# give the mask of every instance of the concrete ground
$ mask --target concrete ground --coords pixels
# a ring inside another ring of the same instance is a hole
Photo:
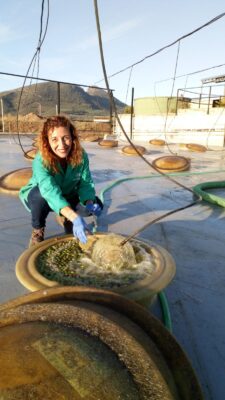
[[[224,240],[225,226],[225,212],[223,208],[206,202],[201,203],[185,210],[174,214],[141,232],[139,238],[148,239],[166,248],[175,260],[177,269],[175,278],[165,290],[171,314],[174,336],[186,352],[198,376],[206,400],[225,400],[225,320],[224,316],[225,306],[225,244]],[[102,148],[96,143],[82,142],[89,155],[91,169],[98,194],[116,180],[136,177],[141,179],[127,180],[106,191],[104,212],[99,219],[99,231],[114,232],[128,235],[140,228],[147,222],[171,210],[184,206],[193,200],[191,193],[153,171],[141,158],[122,154],[121,149],[126,143],[121,141],[118,148],[106,149]],[[31,231],[30,216],[17,197],[0,193],[0,302],[2,303],[28,292],[15,277],[15,264],[21,253],[26,249]],[[191,159],[191,170],[176,174],[173,178],[190,188],[203,181],[216,181],[225,180],[225,152],[220,149],[211,149],[204,153],[198,153],[182,150],[178,145],[172,144],[170,150]],[[0,176],[16,169],[31,166],[31,162],[24,157],[15,137],[0,135]],[[151,161],[164,155],[170,155],[168,148],[155,147],[146,143],[136,143],[144,145],[147,149],[146,159]],[[48,217],[46,237],[62,234],[62,229],[56,222],[53,214]],[[30,137],[21,137],[21,141],[26,151],[30,149],[32,141]],[[159,305],[155,304],[149,310],[160,318]],[[225,191],[219,190],[219,194],[224,197]]]

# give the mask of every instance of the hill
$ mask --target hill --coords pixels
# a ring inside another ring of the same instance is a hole
[[[87,92],[78,86],[67,84],[60,84],[60,112],[73,116],[78,115],[82,116],[105,115],[109,114],[110,106],[107,92],[100,89],[90,88]],[[57,84],[53,82],[46,82],[26,86],[24,89],[20,106],[20,114],[24,115],[30,113],[36,113],[40,115],[45,116],[57,113],[57,105],[58,99]],[[4,106],[4,113],[7,114],[16,115],[21,88],[17,89],[0,93]],[[120,113],[126,105],[117,99],[114,99]]]

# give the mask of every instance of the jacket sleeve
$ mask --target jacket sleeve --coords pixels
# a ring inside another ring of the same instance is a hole
[[[61,188],[57,183],[54,176],[49,169],[44,166],[41,157],[36,157],[33,162],[32,166],[33,170],[33,174],[38,185],[40,192],[42,196],[47,202],[52,210],[59,214],[61,209],[66,206],[70,206],[66,199],[63,197]]]
[[[84,150],[83,157],[83,165],[81,173],[80,180],[78,188],[78,194],[81,202],[83,203],[87,200],[95,200],[95,189],[94,184],[89,167],[89,160],[86,152]]]

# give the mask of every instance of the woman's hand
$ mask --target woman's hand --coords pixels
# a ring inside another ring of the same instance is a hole
[[[82,243],[84,244],[87,242],[87,238],[85,232],[86,229],[87,231],[87,225],[83,219],[79,216],[78,216],[72,221],[73,225],[73,233],[76,238]]]
[[[94,215],[96,216],[100,216],[100,215],[102,211],[102,209],[99,204],[95,203],[87,203],[86,205],[86,209],[89,213]]]

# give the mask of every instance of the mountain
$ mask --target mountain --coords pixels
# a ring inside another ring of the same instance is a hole
[[[108,95],[104,89],[90,88],[86,91],[79,86],[68,84],[60,84],[60,112],[68,114],[72,116],[78,115],[82,116],[87,115],[105,115],[109,114],[110,106]],[[58,100],[57,84],[53,82],[32,84],[24,88],[21,100],[19,114],[36,113],[43,116],[51,115],[58,112],[57,104]],[[21,92],[21,88],[0,93],[4,107],[4,113],[15,115],[17,111],[18,103]],[[119,112],[123,110],[126,105],[117,99],[115,97],[115,102]]]
[[[98,102],[104,107],[109,107],[109,99],[107,91],[102,89],[95,88],[91,87],[93,88],[88,88],[88,89],[87,93],[94,98],[95,98],[95,101]],[[124,109],[125,106],[126,108],[126,104],[115,98],[115,102],[117,107],[119,110]]]

